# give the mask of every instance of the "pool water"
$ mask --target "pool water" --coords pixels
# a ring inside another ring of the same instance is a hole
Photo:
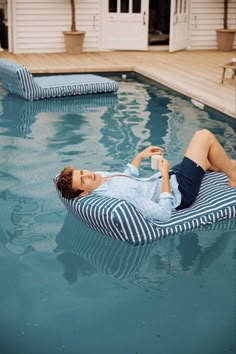
[[[118,94],[44,100],[37,102],[28,102],[8,94],[0,87],[0,175],[0,287],[0,354],[186,354],[234,354],[236,349],[235,342],[236,323],[235,318],[235,262],[236,258],[235,235],[235,219],[218,223],[204,230],[170,237],[149,245],[135,247],[109,238],[89,229],[67,212],[57,196],[52,181],[53,177],[66,165],[96,170],[120,170],[142,149],[151,144],[163,147],[167,159],[173,164],[178,162],[183,154],[191,136],[197,129],[208,128],[216,135],[228,153],[235,159],[236,140],[235,135],[236,121],[210,109],[201,110],[193,105],[189,99],[143,78],[130,75],[124,81],[119,74],[114,78],[120,81]],[[142,166],[143,175],[151,175],[150,161],[146,160]]]

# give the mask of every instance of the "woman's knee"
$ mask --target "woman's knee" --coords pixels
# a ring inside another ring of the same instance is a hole
[[[204,140],[209,140],[207,139],[211,140],[212,136],[213,137],[215,136],[207,129],[200,129],[202,130],[198,130],[194,135],[194,137],[198,139],[199,141],[200,142]]]

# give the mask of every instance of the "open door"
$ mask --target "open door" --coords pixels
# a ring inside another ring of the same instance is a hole
[[[172,52],[180,50],[186,49],[188,45],[188,28],[189,6],[189,0],[171,0],[171,7],[170,30],[170,34],[169,51]]]
[[[102,49],[138,50],[146,50],[148,43],[148,29],[149,7],[149,0],[102,0],[102,22],[101,45]]]
[[[1,4],[1,0],[0,1],[0,51],[3,51],[3,49],[8,49],[8,42],[7,44],[8,38],[6,23],[7,19],[7,4],[6,0],[5,2]]]

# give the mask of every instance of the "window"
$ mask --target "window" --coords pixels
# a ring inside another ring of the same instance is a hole
[[[187,2],[188,1],[184,0],[184,13],[188,12],[187,11]]]
[[[135,13],[141,13],[141,0],[133,0],[132,12]]]
[[[129,0],[121,0],[121,13],[128,13],[129,11]]]
[[[141,0],[109,0],[108,5],[108,12],[111,13],[134,13],[141,13]]]
[[[174,14],[177,14],[178,10],[178,0],[175,0],[175,9]]]
[[[113,13],[117,12],[117,0],[109,0],[109,13]]]

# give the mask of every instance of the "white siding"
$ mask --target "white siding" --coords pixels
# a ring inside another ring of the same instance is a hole
[[[14,53],[30,53],[64,52],[64,44],[63,31],[70,30],[70,25],[71,13],[69,0],[15,0],[15,6],[13,10],[14,37],[13,41],[14,45]],[[98,49],[99,41],[99,29],[100,13],[98,0],[76,0],[77,25],[76,29],[86,31],[84,46],[84,50],[91,51]]]
[[[71,16],[69,0],[8,0],[12,5],[11,20],[13,24],[12,39],[10,34],[10,43],[13,43],[13,49],[14,53],[35,53],[64,52],[64,44],[63,31],[70,30],[70,18]],[[189,0],[191,4],[190,9],[189,38],[189,49],[216,49],[216,34],[215,29],[223,27],[223,0]],[[101,25],[100,6],[101,0],[76,0],[77,20],[77,29],[86,31],[84,47],[84,51],[95,51],[100,49],[100,29]],[[229,0],[229,13],[228,17],[229,27],[231,28],[236,26],[236,0]],[[0,7],[6,1],[0,0]]]
[[[216,29],[223,28],[223,24],[224,0],[209,0],[205,1],[201,0],[192,0],[191,3],[190,15],[189,38],[190,38],[189,49],[217,49],[216,36]],[[229,0],[228,19],[228,28],[236,28],[236,0]],[[235,47],[236,45],[236,35],[235,37]]]

